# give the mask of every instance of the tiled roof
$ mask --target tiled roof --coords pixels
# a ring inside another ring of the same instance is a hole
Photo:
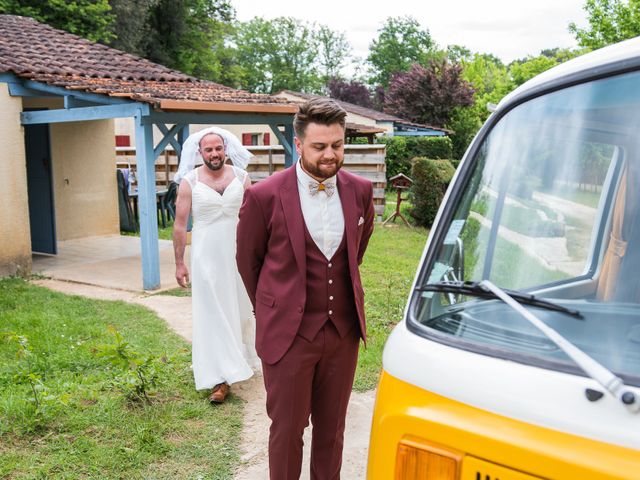
[[[347,133],[352,133],[365,135],[368,134],[382,133],[386,131],[384,129],[369,125],[364,125],[350,122],[346,122],[346,127]]]
[[[128,98],[159,105],[162,100],[251,104],[270,104],[285,105],[290,102],[268,95],[251,93],[230,88],[213,82],[201,80],[133,55],[93,42],[26,17],[10,15],[0,15],[0,73],[12,73],[20,77],[68,89]]]
[[[405,119],[382,112],[343,101],[341,100],[333,99],[339,104],[348,112],[378,121],[383,122],[389,122],[400,123],[406,125],[433,129],[433,130],[449,132],[448,130],[442,128],[430,126],[431,125],[418,124]],[[320,97],[320,95],[311,94],[287,90],[283,90],[281,93],[307,100]]]

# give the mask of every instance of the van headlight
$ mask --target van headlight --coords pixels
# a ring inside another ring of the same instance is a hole
[[[462,459],[462,454],[439,446],[415,437],[405,437],[398,444],[396,459],[395,480],[457,480],[459,477],[460,463]]]

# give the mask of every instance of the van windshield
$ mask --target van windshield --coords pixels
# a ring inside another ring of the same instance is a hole
[[[640,193],[640,73],[633,72],[577,85],[535,98],[512,109],[499,120],[482,141],[473,158],[469,158],[470,168],[457,180],[463,184],[462,192],[451,196],[456,205],[437,227],[439,243],[432,245],[415,290],[409,311],[409,325],[418,333],[463,348],[526,363],[581,374],[573,362],[548,339],[498,300],[448,291],[432,291],[419,287],[445,281],[490,281],[504,289],[524,291],[582,313],[579,320],[555,310],[528,306],[538,317],[591,356],[631,384],[640,386]]]

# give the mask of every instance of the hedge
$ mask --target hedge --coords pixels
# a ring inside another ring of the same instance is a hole
[[[410,199],[413,206],[409,212],[417,225],[428,228],[432,226],[434,220],[441,202],[448,186],[454,174],[455,169],[449,160],[441,159],[430,159],[422,157],[413,158],[411,175],[413,183],[410,193]]]
[[[386,174],[388,179],[400,173],[411,176],[411,159],[418,157],[423,157],[433,159],[447,159],[452,158],[453,152],[453,148],[451,139],[445,136],[437,137],[421,136],[423,137],[407,137],[398,136],[394,137],[378,137],[376,142],[386,144]]]

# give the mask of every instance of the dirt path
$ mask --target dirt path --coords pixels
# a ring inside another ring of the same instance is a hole
[[[241,464],[233,477],[238,480],[257,480],[268,479],[268,461],[267,452],[269,421],[265,411],[265,395],[262,376],[258,373],[248,381],[233,385],[232,392],[246,402],[243,414],[243,429],[241,439]],[[77,283],[52,280],[39,280],[34,283],[58,292],[103,300],[118,300],[141,305],[151,309],[177,333],[188,341],[191,342],[191,297],[178,297],[163,295],[151,295],[127,291],[116,290]],[[371,391],[363,393],[353,392],[348,408],[342,471],[342,478],[356,480],[365,478],[368,443],[375,392]],[[305,446],[301,480],[309,480],[309,459],[310,429],[306,428],[304,440]]]

